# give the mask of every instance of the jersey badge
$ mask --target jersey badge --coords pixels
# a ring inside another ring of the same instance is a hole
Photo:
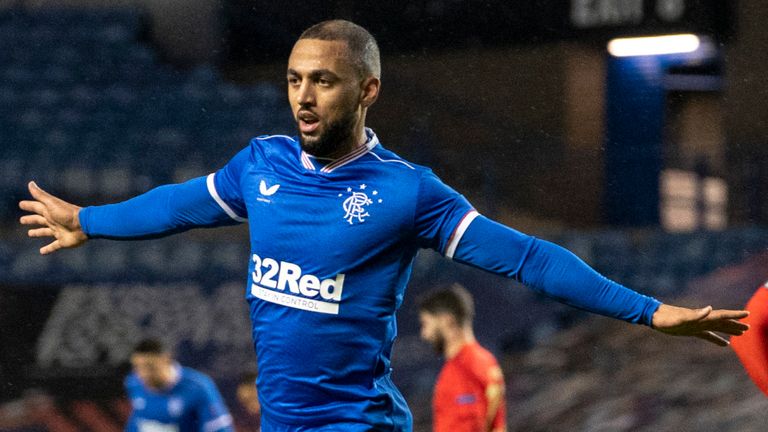
[[[384,201],[378,195],[378,190],[371,191],[371,197],[366,191],[368,187],[366,184],[361,184],[356,190],[350,186],[346,190],[346,194],[342,193],[337,194],[340,197],[346,197],[342,203],[342,208],[344,212],[343,218],[351,225],[358,223],[363,223],[367,218],[371,216],[367,208],[374,203],[381,203]]]

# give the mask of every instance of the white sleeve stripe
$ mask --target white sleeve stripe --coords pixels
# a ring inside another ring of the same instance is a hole
[[[234,212],[232,208],[227,205],[221,198],[216,190],[214,182],[214,173],[211,173],[206,180],[207,187],[210,194],[219,205],[225,212],[229,216],[233,219],[239,222],[246,222],[247,219],[239,216]]]
[[[476,210],[471,210],[464,216],[457,226],[449,241],[447,248],[446,246],[445,255],[446,257],[452,259],[454,255],[459,243],[465,232],[471,223],[479,214]]]
[[[205,432],[213,432],[218,430],[222,428],[230,426],[232,423],[232,418],[229,414],[225,414],[215,419],[209,421],[204,424],[204,428]]]

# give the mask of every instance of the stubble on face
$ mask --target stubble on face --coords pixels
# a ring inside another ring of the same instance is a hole
[[[431,345],[438,355],[442,355],[446,344],[446,340],[437,316],[429,312],[422,311],[419,313],[420,329],[420,338],[424,341]]]
[[[337,152],[341,144],[350,140],[353,136],[356,120],[354,111],[349,111],[341,118],[326,124],[323,132],[316,136],[306,136],[299,131],[299,139],[302,150],[309,154],[319,157],[327,157]]]
[[[446,341],[444,336],[440,330],[436,329],[434,333],[431,337],[429,341],[433,349],[437,354],[442,355],[444,352]]]

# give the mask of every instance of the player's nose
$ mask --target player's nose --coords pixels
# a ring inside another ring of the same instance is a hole
[[[314,89],[309,80],[304,80],[301,84],[297,91],[296,96],[296,102],[301,106],[309,106],[315,104],[315,98]]]

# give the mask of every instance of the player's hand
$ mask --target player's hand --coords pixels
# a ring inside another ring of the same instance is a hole
[[[714,332],[718,332],[736,336],[742,334],[749,329],[748,325],[737,321],[750,313],[744,310],[715,310],[710,306],[698,309],[692,309],[662,304],[652,316],[652,327],[663,333],[680,336],[692,336],[700,338],[720,346],[729,346],[728,341]]]
[[[28,188],[33,200],[24,200],[19,203],[19,208],[34,214],[22,216],[20,220],[21,224],[39,226],[38,228],[29,228],[28,233],[29,237],[54,237],[53,241],[40,249],[40,253],[44,255],[54,252],[60,249],[77,247],[86,242],[88,238],[81,228],[79,221],[79,212],[81,207],[66,202],[44,191],[37,186],[35,182],[29,182]]]

